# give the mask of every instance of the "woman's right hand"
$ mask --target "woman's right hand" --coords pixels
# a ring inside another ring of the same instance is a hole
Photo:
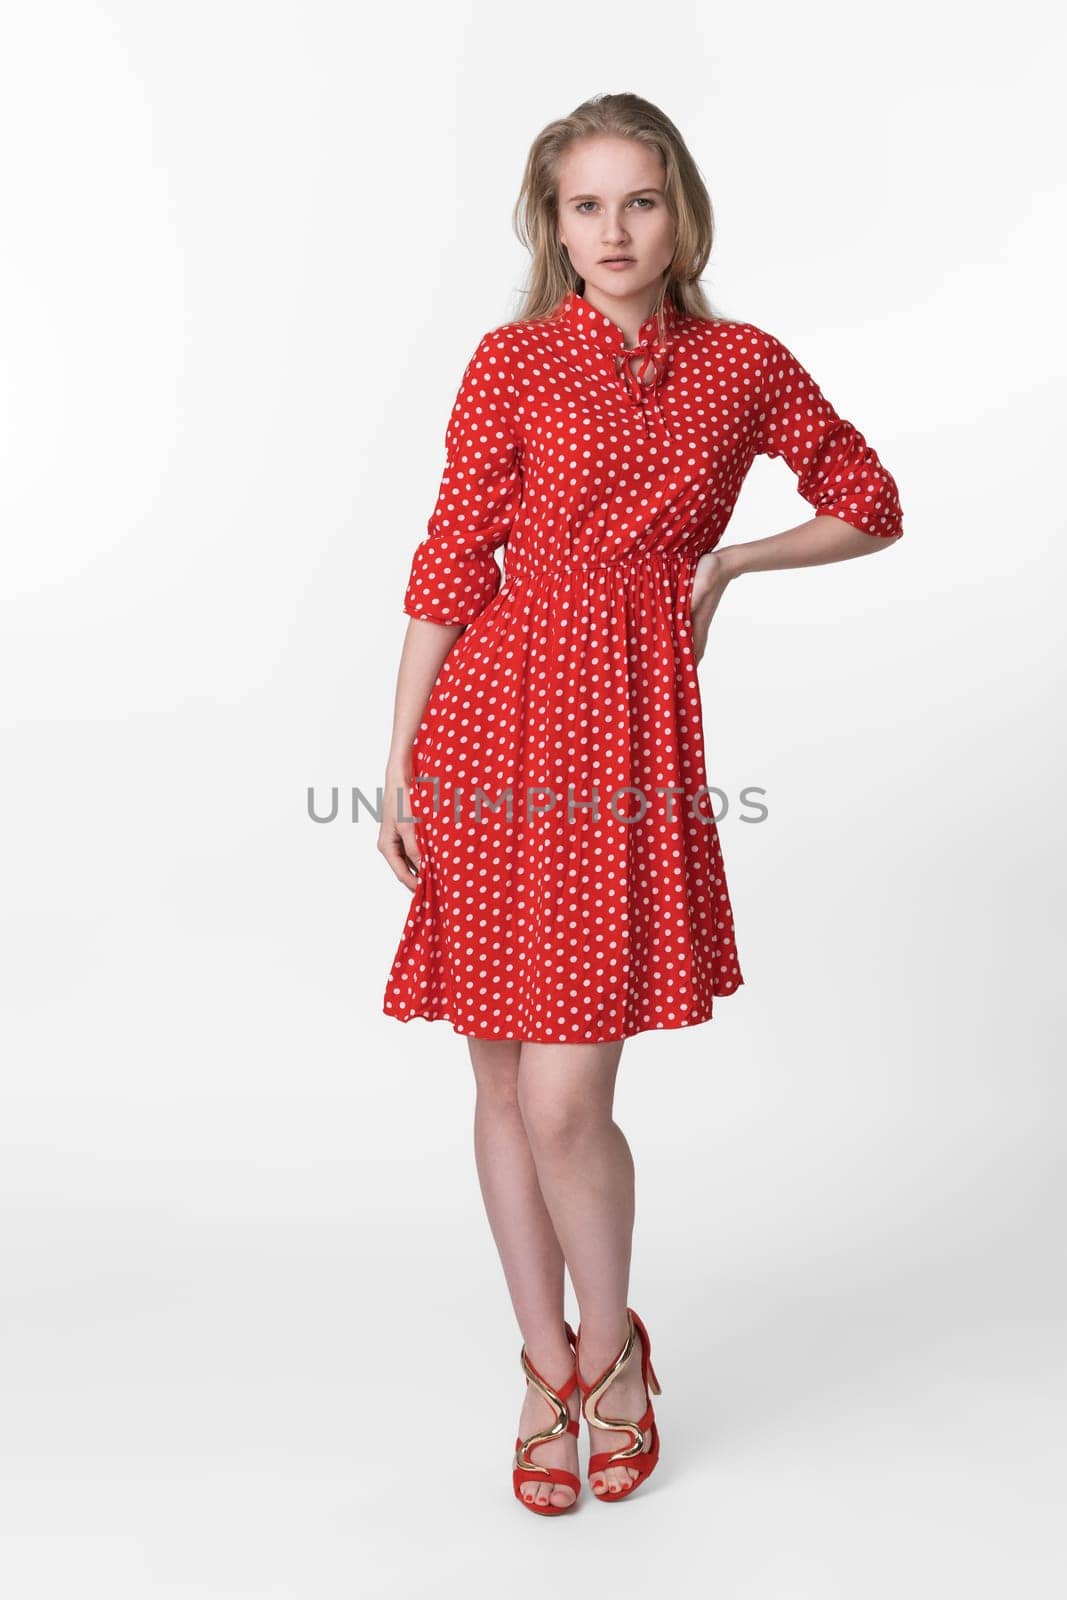
[[[403,820],[408,814],[411,771],[409,766],[388,766],[385,780],[381,823],[377,846],[397,878],[413,893],[417,882],[417,876],[421,863],[421,854],[416,835],[416,821]]]

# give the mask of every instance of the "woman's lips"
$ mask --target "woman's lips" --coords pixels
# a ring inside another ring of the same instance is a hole
[[[622,270],[635,264],[634,258],[608,258],[600,263],[613,270]]]

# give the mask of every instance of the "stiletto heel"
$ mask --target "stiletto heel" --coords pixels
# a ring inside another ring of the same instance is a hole
[[[591,1453],[587,1469],[588,1480],[610,1466],[621,1465],[636,1471],[639,1475],[626,1487],[595,1494],[598,1500],[608,1501],[624,1499],[650,1476],[659,1459],[660,1439],[651,1398],[639,1422],[601,1417],[597,1414],[596,1405],[628,1359],[639,1337],[642,1351],[642,1377],[647,1393],[660,1395],[661,1389],[651,1362],[649,1337],[643,1321],[631,1307],[626,1307],[629,1324],[627,1337],[619,1353],[594,1383],[585,1383],[580,1374],[580,1325],[575,1343],[576,1378],[583,1397],[583,1412],[591,1428],[629,1431],[635,1436],[632,1445],[613,1451]],[[644,1448],[646,1433],[650,1439],[649,1449]]]
[[[581,1488],[580,1478],[563,1468],[540,1465],[531,1460],[530,1452],[538,1445],[567,1432],[578,1438],[580,1430],[579,1420],[571,1418],[566,1403],[578,1382],[576,1369],[559,1390],[555,1389],[530,1363],[524,1344],[520,1353],[520,1362],[528,1383],[532,1382],[557,1413],[557,1418],[551,1427],[533,1434],[526,1439],[517,1436],[513,1464],[513,1485],[515,1495],[527,1509],[543,1515],[558,1515],[573,1510],[577,1504]],[[528,1481],[542,1482],[547,1478],[551,1483],[572,1488],[575,1498],[569,1505],[541,1504],[528,1500],[521,1494],[521,1485]],[[576,1350],[576,1335],[569,1324],[564,1324],[569,1344]]]

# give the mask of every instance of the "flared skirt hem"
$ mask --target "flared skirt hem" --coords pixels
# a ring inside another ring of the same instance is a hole
[[[592,1044],[621,1042],[640,1033],[677,1030],[697,1026],[713,1020],[713,1008],[710,1004],[705,1011],[671,1021],[661,1020],[650,1020],[635,1023],[620,1034],[590,1036],[581,1034],[570,1037],[558,1033],[551,1038],[533,1037],[529,1030],[515,1032],[505,1025],[501,1025],[501,1031],[489,1033],[470,1032],[468,1024],[458,1021],[446,1006],[424,1010],[400,1010],[387,1004],[382,1007],[383,1014],[404,1023],[417,1020],[450,1022],[454,1033],[462,1036],[501,1042],[525,1042],[541,1044]],[[715,996],[719,1000],[727,998],[745,985],[741,978],[733,988]]]

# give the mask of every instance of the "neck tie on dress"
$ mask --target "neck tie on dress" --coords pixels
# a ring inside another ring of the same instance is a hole
[[[650,337],[641,343],[619,352],[621,361],[621,376],[632,401],[640,406],[643,427],[647,438],[649,433],[647,405],[655,405],[661,423],[670,438],[671,432],[666,421],[658,391],[667,371],[670,357],[669,345]],[[644,373],[650,360],[654,369],[653,379],[647,381],[637,374]],[[635,375],[632,363],[641,358]]]

